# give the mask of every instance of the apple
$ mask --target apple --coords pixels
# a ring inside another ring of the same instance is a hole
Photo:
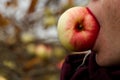
[[[49,46],[47,46],[43,44],[40,44],[36,46],[35,51],[35,55],[42,59],[48,59],[52,57],[52,48]]]
[[[97,20],[90,10],[86,7],[73,7],[69,9],[64,12],[60,17],[58,21],[57,29],[58,33],[58,37],[61,43],[66,49],[77,52],[91,50],[93,47],[97,38],[100,28],[99,24]]]
[[[61,70],[64,62],[64,59],[63,59],[57,63],[56,67],[60,70]]]

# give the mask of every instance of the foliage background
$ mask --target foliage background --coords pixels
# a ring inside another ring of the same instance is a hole
[[[0,0],[0,80],[59,80],[59,78],[61,66],[63,62],[66,55],[72,53],[67,51],[63,48],[59,42],[56,29],[57,25],[57,19],[58,21],[60,15],[66,10],[71,7],[78,6],[84,6],[90,1],[88,0]]]

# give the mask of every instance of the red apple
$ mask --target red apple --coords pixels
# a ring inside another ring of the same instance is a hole
[[[99,32],[100,26],[99,28],[99,24],[96,18],[95,17],[87,7],[74,7],[72,8],[71,8],[64,12],[61,16],[58,21],[58,26],[57,28],[58,32],[58,36],[62,45],[69,50],[80,52],[78,51],[84,51],[92,49],[95,43],[97,36]]]
[[[43,44],[40,44],[36,46],[35,51],[35,55],[42,59],[48,59],[52,57],[52,48],[49,46],[47,46]]]
[[[61,61],[57,63],[56,67],[61,70],[62,67],[64,62],[64,59],[61,60]]]

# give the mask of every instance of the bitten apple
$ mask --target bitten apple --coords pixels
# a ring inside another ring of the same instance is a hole
[[[98,32],[99,34],[99,28],[100,30],[99,24],[97,20],[90,10],[86,7],[75,7],[71,8],[64,12],[60,17],[58,21],[58,26],[57,28],[58,32],[58,36],[60,41],[63,46],[69,50],[71,50],[77,52],[84,51],[92,49],[94,45],[97,38]]]

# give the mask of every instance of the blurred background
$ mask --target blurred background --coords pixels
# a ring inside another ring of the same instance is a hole
[[[59,42],[56,29],[57,27],[57,22],[59,18],[60,15],[66,10],[71,7],[76,6],[84,6],[90,1],[88,0],[0,0],[0,80],[59,80],[60,72],[62,64],[66,55],[70,54],[70,52],[66,51],[61,45]]]

